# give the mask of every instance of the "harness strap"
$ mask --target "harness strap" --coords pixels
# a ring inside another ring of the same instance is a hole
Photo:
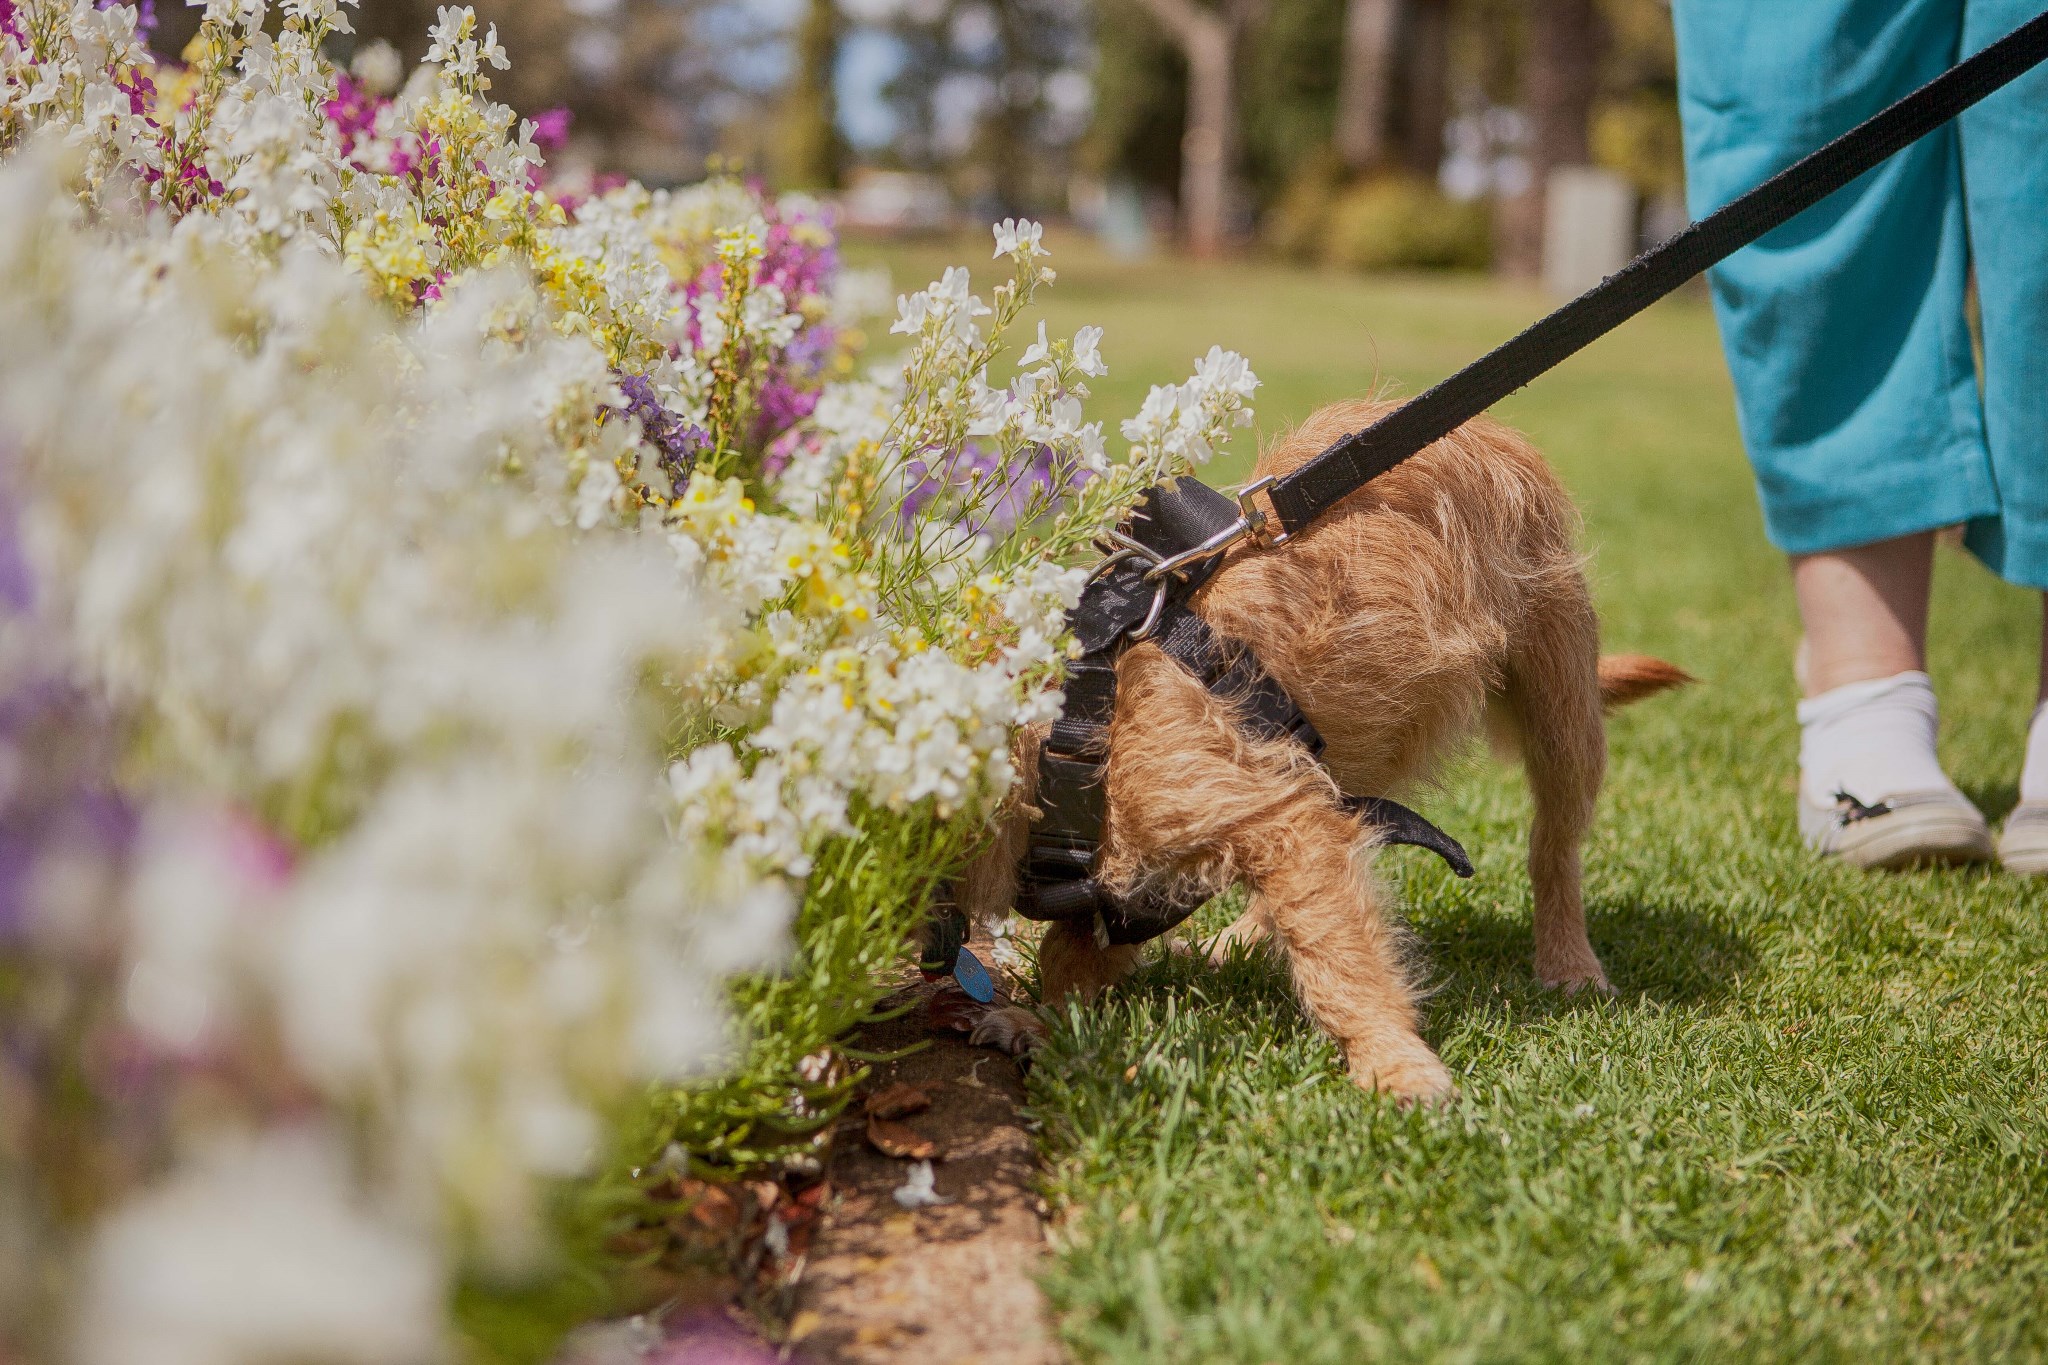
[[[1298,533],[1348,495],[1469,421],[1722,260],[1794,218],[2048,58],[2048,13],[2044,13],[1636,260],[1583,295],[1362,431],[1347,435],[1266,490],[1286,534]]]
[[[1092,923],[1103,943],[1126,944],[1148,941],[1182,923],[1208,898],[1204,893],[1154,889],[1126,899],[1111,895],[1092,874],[1106,817],[1106,769],[1116,693],[1115,662],[1144,616],[1154,615],[1149,639],[1235,709],[1238,721],[1258,739],[1291,739],[1319,757],[1325,742],[1292,699],[1241,643],[1218,635],[1184,602],[1193,589],[1184,578],[1148,586],[1142,562],[1116,565],[1090,585],[1071,617],[1078,637],[1102,643],[1069,666],[1065,711],[1039,752],[1036,804],[1040,813],[1031,830],[1016,909],[1029,919]],[[1150,528],[1135,519],[1127,529],[1131,539],[1147,528],[1155,539],[1141,542],[1159,560],[1179,551],[1171,536],[1195,545],[1237,518],[1235,505],[1190,479],[1174,490],[1170,513],[1157,516]],[[1462,846],[1417,813],[1386,798],[1345,798],[1346,808],[1381,831],[1384,842],[1413,844],[1436,851],[1462,877],[1473,873]],[[1191,567],[1198,583],[1215,570],[1212,562]],[[1149,496],[1140,509],[1155,512],[1163,503]],[[1163,594],[1166,604],[1154,613],[1153,600]]]

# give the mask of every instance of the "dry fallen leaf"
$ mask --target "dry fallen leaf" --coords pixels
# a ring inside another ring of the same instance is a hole
[[[791,1343],[797,1343],[816,1332],[823,1324],[823,1317],[814,1310],[807,1309],[798,1312],[790,1321],[785,1339]]]
[[[691,1182],[698,1185],[689,1207],[690,1216],[703,1227],[716,1233],[729,1233],[738,1227],[741,1221],[741,1211],[738,1202],[729,1191],[709,1183]]]
[[[867,1097],[864,1108],[868,1116],[887,1120],[903,1118],[930,1108],[932,1101],[930,1095],[921,1088],[898,1081]]]
[[[917,1160],[928,1160],[937,1153],[936,1144],[900,1122],[878,1118],[869,1118],[866,1133],[867,1141],[884,1155],[894,1158]]]

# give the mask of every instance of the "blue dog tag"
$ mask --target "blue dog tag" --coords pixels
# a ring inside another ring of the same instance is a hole
[[[955,960],[953,974],[956,981],[971,998],[980,1003],[991,1003],[994,995],[993,983],[987,971],[972,952],[963,946],[959,951]]]

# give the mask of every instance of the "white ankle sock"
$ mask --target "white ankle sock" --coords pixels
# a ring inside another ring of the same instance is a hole
[[[2048,719],[2048,703],[2044,703],[2035,710],[2030,726],[2023,769],[2020,784],[2020,799],[2025,802],[2048,801]]]
[[[1800,702],[1802,791],[1807,802],[1830,808],[1842,791],[1868,805],[1916,791],[1955,790],[1939,763],[1936,751],[1938,705],[1928,675],[1914,670],[1886,678],[1849,684]],[[2048,790],[2048,739],[2042,740],[2041,781]]]

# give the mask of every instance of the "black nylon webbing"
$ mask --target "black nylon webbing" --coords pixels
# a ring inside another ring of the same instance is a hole
[[[2048,58],[2048,13],[2043,14],[1636,260],[1586,293],[1362,431],[1344,437],[1271,487],[1268,495],[1283,527],[1290,533],[1301,530],[1344,497],[1464,424],[1720,261],[1816,204]]]

